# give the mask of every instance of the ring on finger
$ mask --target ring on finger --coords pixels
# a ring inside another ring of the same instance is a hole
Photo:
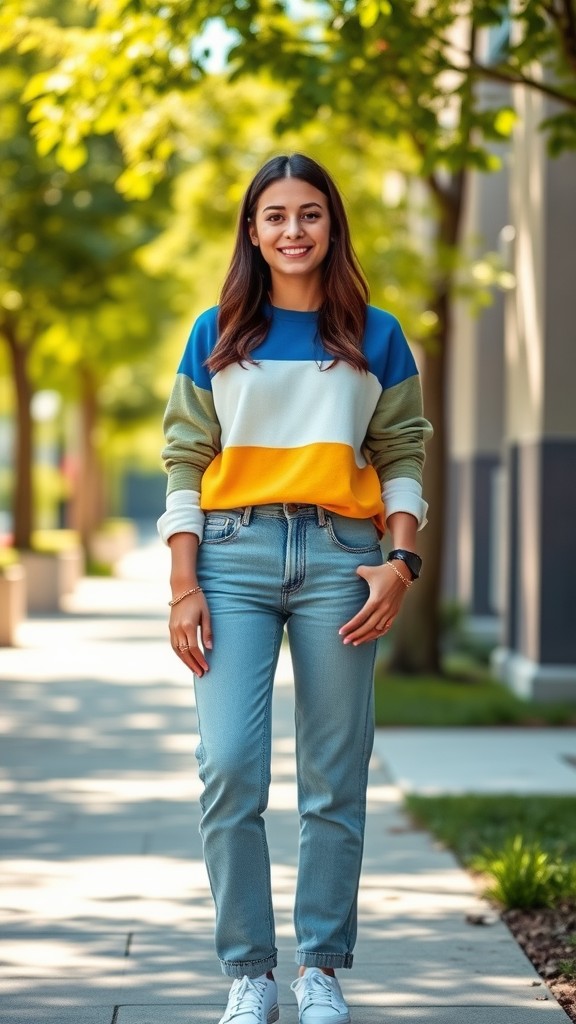
[[[178,645],[177,649],[180,651],[190,650],[190,645],[186,644],[184,645]]]

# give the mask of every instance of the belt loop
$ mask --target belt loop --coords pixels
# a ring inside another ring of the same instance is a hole
[[[325,510],[322,506],[317,506],[318,521],[319,527],[324,527],[326,524],[326,515]]]
[[[241,521],[241,525],[245,526],[249,526],[253,508],[253,506],[246,506],[243,511]]]

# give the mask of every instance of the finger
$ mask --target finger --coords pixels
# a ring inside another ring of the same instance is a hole
[[[383,618],[382,607],[369,600],[362,607],[357,614],[339,629],[340,636],[346,636],[356,629],[362,626],[370,620],[374,624]]]
[[[343,637],[343,643],[346,645],[353,643],[359,639],[363,639],[372,634],[377,635],[380,631],[377,625],[375,616],[371,616],[369,620],[359,624],[357,628],[353,630]]]
[[[186,638],[181,638],[172,643],[173,648],[178,657],[193,671],[200,675],[209,670],[209,667],[202,650],[196,641],[191,642]]]
[[[210,613],[206,610],[202,617],[200,625],[200,631],[202,646],[206,649],[211,650],[213,646],[213,638]]]
[[[208,663],[199,647],[195,647],[188,650],[177,649],[176,653],[180,659],[192,672],[200,677],[204,675],[209,669]]]
[[[344,644],[356,646],[359,644],[376,639],[386,634],[390,629],[393,624],[395,616],[390,616],[385,621],[381,621],[376,624],[371,624],[357,630],[347,636],[344,640]]]

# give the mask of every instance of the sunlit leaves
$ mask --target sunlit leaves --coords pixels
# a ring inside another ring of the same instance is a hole
[[[508,138],[511,134],[517,119],[517,114],[511,107],[503,107],[497,111],[493,121],[493,125],[495,134],[504,138]]]
[[[376,23],[381,15],[389,16],[392,12],[391,4],[386,0],[359,0],[357,7],[359,22],[362,28],[367,29],[372,28]]]

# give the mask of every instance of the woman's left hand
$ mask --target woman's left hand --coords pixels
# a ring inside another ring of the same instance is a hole
[[[377,567],[359,566],[356,573],[366,580],[370,589],[369,597],[358,613],[338,630],[345,644],[357,645],[374,640],[389,631],[400,609],[402,601],[408,588],[398,577],[388,563]],[[402,566],[399,570],[408,582],[410,578],[406,567]]]

